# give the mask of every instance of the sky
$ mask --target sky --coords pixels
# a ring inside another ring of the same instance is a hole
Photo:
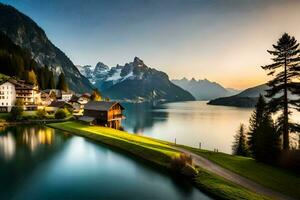
[[[219,83],[226,87],[242,89],[264,83],[268,78],[260,66],[271,63],[270,56],[267,52],[283,33],[287,32],[300,40],[300,1],[294,0],[110,0],[104,1],[96,0],[0,0],[0,2],[11,5],[30,17],[42,27],[52,42],[68,55],[75,65],[95,65],[99,60],[111,67],[121,64],[131,62],[135,56],[139,57],[150,67],[166,72],[171,79],[189,78],[201,79],[205,78]]]

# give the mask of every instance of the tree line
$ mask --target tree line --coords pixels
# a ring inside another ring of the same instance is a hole
[[[276,44],[273,44],[273,49],[267,52],[273,56],[272,59],[273,63],[263,66],[262,69],[268,71],[268,76],[273,77],[267,84],[269,88],[265,97],[261,96],[259,98],[254,111],[251,116],[249,122],[249,128],[248,132],[243,124],[242,124],[237,132],[233,146],[233,153],[237,155],[248,156],[253,156],[256,160],[269,163],[274,163],[278,161],[278,157],[281,152],[290,150],[290,133],[300,133],[300,125],[291,121],[290,117],[293,112],[300,112],[300,51],[299,44],[295,38],[286,33],[284,33],[279,39]]]
[[[63,73],[60,74],[58,78],[57,84],[55,84],[55,78],[54,74],[48,66],[39,66],[31,57],[30,53],[26,51],[19,46],[13,43],[4,33],[0,32],[0,73],[23,80],[27,83],[39,85],[40,89],[54,89],[54,88],[63,90],[67,91],[68,87]]]

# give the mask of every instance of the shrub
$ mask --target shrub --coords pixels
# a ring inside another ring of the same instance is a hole
[[[171,167],[172,171],[176,173],[180,173],[182,175],[189,177],[193,177],[195,176],[197,172],[193,166],[193,164],[192,157],[187,155],[187,154],[182,153],[179,157],[174,157],[171,162]]]
[[[41,119],[42,119],[46,117],[47,113],[45,110],[46,109],[39,109],[38,111],[37,109],[36,116]]]
[[[22,106],[14,106],[13,108],[12,106],[11,113],[10,111],[13,120],[16,120],[21,119],[22,115],[24,110]]]
[[[69,112],[65,109],[58,109],[55,113],[55,119],[63,119],[67,117],[68,113]]]

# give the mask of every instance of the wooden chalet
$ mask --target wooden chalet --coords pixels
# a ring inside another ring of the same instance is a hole
[[[78,119],[85,122],[86,122],[90,124],[99,125],[108,127],[118,129],[121,127],[121,121],[124,117],[122,113],[124,109],[121,105],[121,104],[117,102],[99,101],[89,101],[84,107],[84,111],[83,116]]]

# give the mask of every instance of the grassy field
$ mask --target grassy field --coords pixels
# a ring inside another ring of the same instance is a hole
[[[223,153],[219,153],[203,150],[201,150],[185,146],[185,148],[210,160],[229,170],[230,170],[240,175],[248,178],[260,184],[287,195],[300,199],[300,175],[281,169],[274,167],[261,163],[256,162],[254,159],[246,157],[236,156],[231,155]]]
[[[166,167],[169,167],[170,160],[175,156],[179,156],[179,152],[171,147],[167,142],[160,141],[145,137],[127,133],[126,132],[104,127],[96,126],[90,126],[79,123],[72,121],[67,122],[49,124],[50,127],[60,129],[96,140],[109,145],[114,146],[136,155],[140,157]]]
[[[151,138],[128,133],[126,132],[104,127],[94,126],[90,126],[79,123],[79,122],[70,121],[68,122],[48,124],[50,127],[66,131],[98,141],[102,142],[102,143],[116,147],[126,151],[146,160],[153,162],[161,166],[169,168],[172,157],[180,155],[178,151],[172,148],[171,143]],[[267,199],[265,196],[259,195],[233,183],[199,168],[199,173],[195,180],[195,185],[199,188],[220,199],[251,199],[256,200],[260,199],[262,200]]]
[[[230,182],[219,176],[200,168],[196,168],[198,169],[198,174],[196,178],[196,185],[201,189],[207,192],[216,197],[222,196],[222,199],[235,200],[245,199],[258,200],[269,199],[268,197],[262,196],[252,192],[234,183]]]

